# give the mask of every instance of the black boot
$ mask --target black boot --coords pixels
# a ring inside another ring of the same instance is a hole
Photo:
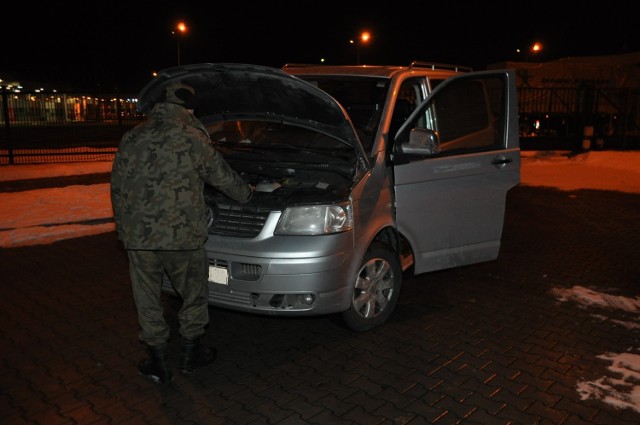
[[[197,368],[211,364],[217,358],[217,352],[215,348],[211,347],[203,347],[201,343],[201,338],[192,338],[194,339],[183,338],[180,359],[180,371],[186,375],[190,375]]]
[[[155,347],[149,346],[148,347],[150,358],[140,361],[138,365],[138,370],[141,375],[148,379],[160,384],[173,381],[173,376],[168,359],[167,343]]]

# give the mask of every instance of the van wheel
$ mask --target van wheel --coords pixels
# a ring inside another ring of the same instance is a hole
[[[366,253],[355,280],[350,308],[342,313],[342,319],[350,329],[360,332],[366,331],[381,325],[386,322],[393,312],[398,302],[402,281],[402,270],[398,259],[394,252],[385,245],[380,243],[373,243]]]

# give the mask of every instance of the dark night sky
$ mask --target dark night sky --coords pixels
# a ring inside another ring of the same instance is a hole
[[[137,92],[150,78],[153,71],[177,64],[177,39],[171,32],[180,18],[188,24],[189,32],[180,38],[181,63],[214,62],[234,62],[253,63],[279,67],[288,62],[318,63],[322,57],[330,64],[356,63],[356,48],[347,42],[366,28],[373,34],[372,43],[359,49],[360,62],[371,64],[408,64],[413,60],[461,64],[480,70],[492,63],[525,59],[516,49],[525,49],[535,41],[543,43],[544,51],[532,61],[544,61],[573,56],[610,55],[640,51],[640,32],[632,1],[609,1],[597,7],[589,7],[587,2],[546,1],[514,2],[421,2],[424,6],[408,6],[411,2],[388,2],[385,7],[376,6],[377,2],[333,1],[263,2],[258,5],[232,0],[203,2],[174,1],[165,7],[149,7],[149,2],[70,2],[37,10],[25,3],[2,8],[0,78],[58,84],[81,88],[102,88],[108,91],[115,89]],[[403,9],[394,12],[394,4]]]

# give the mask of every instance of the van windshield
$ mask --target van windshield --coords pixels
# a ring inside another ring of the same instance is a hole
[[[298,75],[298,77],[318,87],[332,96],[345,108],[355,128],[361,143],[366,153],[371,150],[379,124],[387,93],[390,79],[366,76],[334,75],[330,76],[322,75]]]

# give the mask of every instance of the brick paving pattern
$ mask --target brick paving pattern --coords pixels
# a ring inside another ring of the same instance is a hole
[[[205,342],[218,347],[219,359],[212,365],[187,378],[177,373],[173,385],[159,387],[137,375],[136,364],[144,355],[144,347],[138,342],[136,315],[130,291],[127,257],[113,232],[44,245],[0,250],[0,333],[2,346],[0,412],[2,425],[47,424],[321,424],[595,424],[638,425],[640,411],[615,407],[600,400],[581,400],[576,383],[594,380],[608,374],[608,363],[597,356],[607,353],[639,352],[639,330],[600,319],[598,307],[583,308],[575,303],[558,301],[550,290],[578,285],[611,294],[637,298],[640,285],[640,260],[639,195],[587,190],[565,192],[547,188],[517,186],[509,193],[501,254],[496,261],[406,278],[398,310],[387,325],[361,335],[347,330],[335,317],[291,318],[257,316],[211,308],[211,324]],[[166,311],[174,336],[169,346],[175,363],[180,349],[176,318],[179,300],[166,297]],[[605,312],[619,321],[637,321],[638,315],[618,310]]]

